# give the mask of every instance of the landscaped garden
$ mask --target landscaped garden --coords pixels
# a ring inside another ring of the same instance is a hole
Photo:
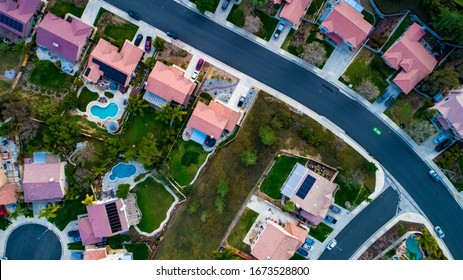
[[[59,90],[66,86],[64,85],[69,82],[72,77],[60,71],[55,64],[49,61],[36,61],[34,69],[31,74],[30,81],[34,84],[50,89],[55,90]]]
[[[94,24],[99,30],[94,40],[98,42],[98,38],[102,38],[109,41],[117,47],[121,47],[126,40],[132,41],[139,27],[115,15],[101,7],[97,16]]]
[[[98,99],[99,95],[98,93],[91,91],[86,87],[84,87],[81,91],[78,97],[78,104],[77,108],[82,112],[86,112],[86,108],[89,103]]]
[[[142,214],[142,218],[140,222],[137,226],[142,232],[150,233],[159,228],[162,222],[166,219],[168,211],[175,199],[171,193],[161,184],[155,181],[152,177],[148,177],[146,180],[136,185],[136,186],[131,192],[135,193],[137,197],[137,204]]]
[[[81,199],[72,200],[66,199],[62,207],[56,212],[57,216],[54,218],[49,218],[49,221],[55,225],[59,229],[63,231],[70,221],[77,220],[77,216],[86,213],[86,206],[81,202],[86,197],[82,197]],[[38,213],[33,213],[36,214]]]
[[[134,243],[136,244],[124,245],[124,246],[127,251],[132,253],[133,255],[133,259],[136,260],[148,260],[150,253],[150,251],[146,243]]]
[[[321,242],[324,242],[329,235],[333,230],[334,229],[324,223],[320,223],[316,228],[311,228],[309,232],[309,235]]]
[[[296,163],[300,163],[304,165],[307,161],[306,159],[297,157],[292,157],[283,155],[276,157],[274,165],[265,178],[260,187],[261,192],[262,192],[274,199],[281,199],[282,195],[280,190]]]
[[[208,154],[199,144],[193,141],[183,141],[182,139],[178,139],[176,143],[174,148],[169,155],[167,163],[169,170],[169,174],[178,184],[182,186],[186,186],[191,183],[200,168],[204,162]]]
[[[86,0],[56,0],[52,7],[50,8],[50,12],[60,17],[64,18],[64,16],[68,13],[70,13],[79,18],[81,17],[85,9],[87,2]]]
[[[241,251],[248,253],[250,252],[250,246],[243,242],[243,240],[255,221],[260,214],[248,208],[246,208],[228,237],[227,241],[229,245]]]
[[[150,107],[143,109],[143,114],[134,115],[132,114],[124,126],[125,129],[122,135],[126,144],[130,146],[134,145],[138,145],[144,136],[145,137],[149,133],[155,134],[155,137],[160,137],[163,130],[167,129],[167,125],[160,121],[156,120],[158,114],[156,110]]]

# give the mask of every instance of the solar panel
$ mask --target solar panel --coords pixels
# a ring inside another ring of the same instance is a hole
[[[120,220],[118,210],[115,202],[113,202],[105,205],[106,211],[110,225],[110,226],[112,233],[115,233],[121,231],[122,229],[121,221]]]
[[[91,70],[90,68],[87,68],[84,75],[85,75],[87,78]]]
[[[309,175],[308,175],[298,190],[296,194],[296,196],[297,196],[302,199],[306,199],[305,198],[310,190],[314,184],[316,180],[315,178]]]
[[[0,13],[0,22],[20,32],[22,32],[23,28],[23,24],[5,15]]]
[[[120,85],[124,85],[126,81],[127,77],[127,75],[115,69],[110,66],[105,64],[97,59],[93,58],[92,61],[93,62],[99,66],[99,70],[103,71],[103,76],[111,80]]]

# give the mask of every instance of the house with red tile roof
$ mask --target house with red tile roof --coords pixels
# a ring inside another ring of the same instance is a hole
[[[397,70],[401,70],[399,74],[394,78],[394,82],[403,92],[407,94],[423,79],[430,74],[437,65],[437,61],[434,57],[420,42],[421,39],[426,33],[420,25],[414,22],[395,43],[384,53],[383,58],[386,63],[391,67]]]
[[[251,244],[251,254],[259,260],[289,260],[302,245],[303,245],[308,234],[307,230],[301,228],[289,222],[284,228],[272,221],[266,223],[263,229],[260,231]]]
[[[41,4],[41,0],[0,0],[0,29],[3,29],[16,35],[23,38],[28,37],[31,32],[32,28],[32,24],[35,14],[38,10]]]
[[[463,89],[450,91],[448,95],[444,99],[439,102],[432,108],[436,110],[436,118],[440,125],[446,130],[450,130],[454,136],[455,140],[463,140]]]
[[[87,248],[84,252],[84,260],[130,260],[134,259],[132,253],[128,253],[127,250],[123,249],[119,249],[115,250],[108,247],[105,247],[101,248]],[[91,247],[93,246],[89,246],[87,247]]]
[[[286,197],[295,204],[296,208],[300,209],[300,215],[314,225],[320,224],[324,219],[328,211],[330,206],[333,202],[334,193],[338,187],[334,183],[330,181],[304,166],[298,163],[297,163],[283,185],[280,191]]]
[[[8,205],[17,202],[17,188],[16,184],[12,183],[8,183],[8,179],[3,168],[0,167],[0,205]]]
[[[100,242],[105,238],[127,232],[129,228],[125,205],[122,199],[113,199],[102,202],[97,202],[92,205],[87,205],[87,215],[79,218],[78,221],[78,227],[83,245],[94,244]]]
[[[126,87],[128,86],[132,75],[134,72],[143,54],[143,50],[142,50],[130,42],[126,40],[123,45],[122,49],[119,51],[117,47],[113,45],[104,39],[100,39],[90,55],[87,67],[83,75],[86,80],[93,83],[97,83],[101,77],[103,77],[121,86]]]
[[[276,4],[282,4],[283,2],[283,7],[280,11],[279,17],[284,19],[292,23],[295,29],[298,28],[306,12],[312,1],[313,0],[274,0],[273,2]]]
[[[370,23],[365,20],[362,14],[358,9],[362,7],[357,5],[356,9],[344,0],[338,0],[330,9],[319,28],[324,33],[336,44],[340,44],[344,43],[352,49],[359,47],[366,39],[373,27]]]
[[[66,162],[47,161],[46,153],[42,152],[34,153],[34,157],[30,159],[26,159],[24,165],[23,186],[24,198],[26,202],[42,201],[59,201],[63,199],[67,186],[65,171]]]
[[[91,26],[86,24],[79,19],[71,16],[66,20],[59,17],[51,13],[47,13],[37,28],[36,43],[41,47],[49,50],[56,54],[57,54],[72,62],[76,62],[80,60],[84,49],[93,30]]]
[[[153,105],[159,107],[163,107],[169,102],[173,101],[184,106],[188,105],[188,102],[196,86],[196,83],[184,77],[184,72],[181,70],[173,66],[169,66],[159,61],[157,61],[147,80],[145,86],[146,92],[144,96],[144,99]]]
[[[216,139],[220,139],[224,131],[229,133],[233,132],[240,119],[241,114],[229,108],[214,100],[208,105],[202,102],[198,102],[187,124],[186,130],[193,130],[191,140],[203,145],[206,136]],[[201,137],[195,137],[201,135]]]

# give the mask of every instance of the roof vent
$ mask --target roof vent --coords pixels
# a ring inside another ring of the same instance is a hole
[[[58,48],[59,46],[59,44],[55,42],[54,43],[53,41],[52,46]]]
[[[54,182],[56,180],[54,178],[50,178],[49,181],[50,182]]]

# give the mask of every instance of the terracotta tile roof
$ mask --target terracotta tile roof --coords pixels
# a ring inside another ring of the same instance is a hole
[[[356,10],[345,1],[341,0],[338,4],[336,4],[332,10],[323,22],[321,26],[326,28],[329,32],[333,32],[342,37],[346,41],[356,48],[366,39],[373,26],[364,19],[362,14]]]
[[[107,256],[107,249],[105,248],[98,248],[96,249],[88,249],[84,251],[84,260],[96,260],[105,259]]]
[[[94,244],[99,242],[103,242],[101,237],[95,237],[89,218],[88,217],[86,218],[82,218],[78,220],[78,227],[81,239],[83,245],[87,245]]]
[[[40,0],[2,0],[0,3],[0,12],[9,16],[24,24],[26,24],[34,14],[41,2]]]
[[[251,254],[260,260],[287,260],[293,256],[298,248],[302,246],[307,235],[307,231],[294,225],[288,226],[288,225],[283,228],[273,222],[268,222],[265,227],[255,241],[251,245]],[[290,233],[286,230],[292,231]]]
[[[127,221],[126,212],[121,210],[124,206],[121,198],[116,200],[109,200],[105,202],[92,205],[87,207],[88,218],[95,237],[109,237],[124,232],[128,231],[129,226]],[[109,220],[106,210],[106,205],[115,202],[118,212],[122,230],[112,233]]]
[[[441,113],[443,118],[447,119],[447,121],[451,123],[461,136],[463,136],[463,89],[453,91],[441,101],[437,103],[434,107],[436,109]]]
[[[394,81],[404,93],[409,93],[420,81],[431,73],[437,64],[437,61],[419,42],[422,36],[426,33],[419,24],[413,23],[396,43],[384,53],[383,58],[391,67],[397,70],[402,68],[402,71],[395,77]]]
[[[54,52],[63,56],[69,60],[73,61],[77,61],[81,54],[83,48],[87,42],[87,39],[92,31],[92,27],[88,25],[76,18],[71,17],[72,21],[69,22],[51,13],[47,13],[38,26],[37,30],[36,43]]]
[[[172,66],[168,66],[159,61],[157,61],[154,67],[149,76],[146,84],[145,89],[161,97],[169,102],[173,100],[180,104],[187,105],[188,101],[196,86],[194,82],[184,77],[182,71]]]
[[[12,184],[8,184],[0,185],[0,205],[6,205],[11,204],[17,202],[17,195],[16,190],[17,192],[17,188],[16,184],[10,183]]]
[[[232,110],[229,108],[215,101],[211,101],[209,106],[201,102],[198,103],[189,120],[187,125],[191,127],[217,139],[219,139],[224,129],[226,129],[230,132],[232,132],[237,124],[240,117],[240,113]]]
[[[65,161],[61,163],[52,163],[38,164],[34,163],[28,164],[24,164],[24,172],[23,181],[24,197],[27,202],[30,202],[40,200],[53,200],[62,199],[64,196],[64,191],[66,186],[64,169],[65,165]]]
[[[302,18],[303,18],[308,7],[311,4],[312,0],[294,0],[285,2],[284,6],[280,12],[280,17],[288,20],[294,24],[295,26],[299,26],[300,23]]]
[[[6,174],[5,173],[5,169],[4,171],[3,166],[0,166],[0,187],[6,184],[7,184],[8,180],[8,178]]]

